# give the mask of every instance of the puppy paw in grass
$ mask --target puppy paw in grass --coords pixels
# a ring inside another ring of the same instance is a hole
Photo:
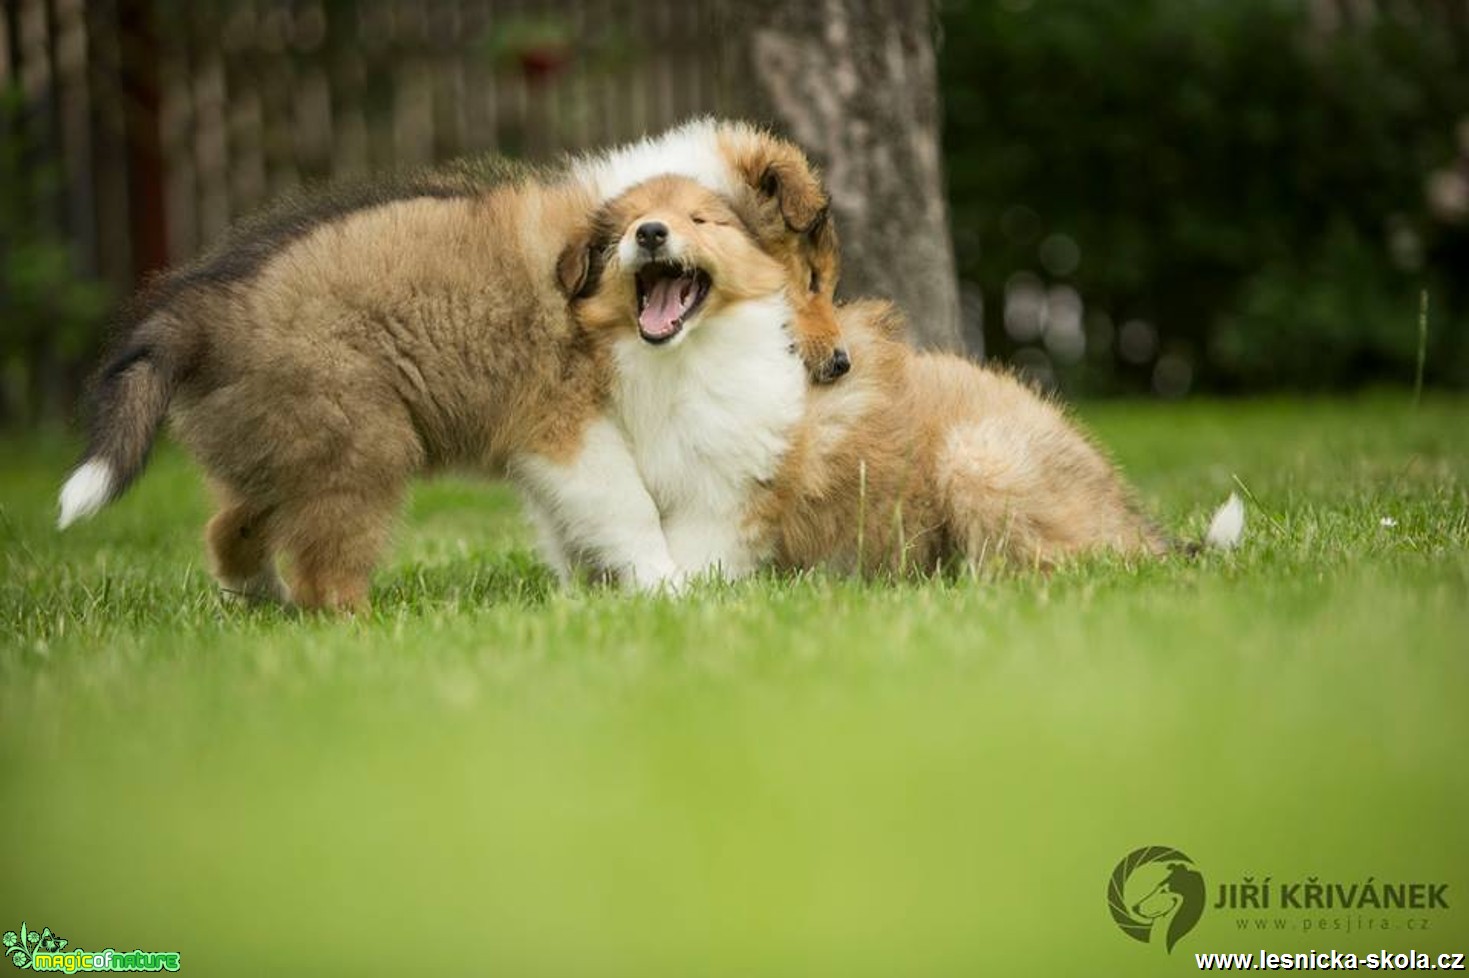
[[[845,347],[839,345],[839,338],[805,338],[795,346],[806,367],[811,381],[817,384],[832,384],[847,374],[852,366],[851,359]]]

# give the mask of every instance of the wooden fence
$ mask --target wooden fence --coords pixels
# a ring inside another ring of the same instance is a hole
[[[21,89],[25,114],[10,124],[35,145],[36,156],[63,171],[53,216],[75,248],[78,271],[108,280],[125,292],[140,274],[195,254],[234,218],[303,181],[430,162],[467,153],[500,152],[533,158],[634,137],[699,113],[737,113],[743,101],[733,74],[734,54],[721,3],[672,0],[205,0],[9,0],[0,29],[0,83]]]
[[[535,157],[632,138],[699,113],[739,114],[749,107],[748,84],[739,77],[738,0],[6,0],[0,26],[0,87],[20,90],[22,108],[3,137],[26,140],[37,162],[60,171],[46,214],[73,249],[76,270],[127,292],[141,274],[193,255],[239,215],[300,182],[488,151]],[[1306,0],[1317,30],[1329,33],[1387,16],[1458,22],[1469,20],[1469,6],[1459,0]]]

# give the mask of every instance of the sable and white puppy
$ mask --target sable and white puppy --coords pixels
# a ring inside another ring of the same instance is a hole
[[[442,176],[313,196],[238,229],[214,252],[158,281],[135,301],[124,318],[122,342],[100,372],[86,455],[61,492],[60,526],[90,515],[122,492],[141,471],[163,419],[204,468],[221,502],[207,532],[212,567],[226,592],[323,608],[359,608],[408,480],[417,473],[456,466],[509,475],[567,552],[630,585],[657,588],[681,579],[655,506],[621,428],[606,415],[612,354],[568,315],[567,296],[595,278],[594,255],[565,245],[584,236],[590,218],[644,166],[644,178],[675,164],[717,184],[749,213],[749,248],[801,297],[803,315],[776,317],[794,327],[783,343],[829,356],[811,369],[818,377],[838,377],[848,365],[835,351],[829,287],[811,290],[811,268],[836,262],[819,178],[794,146],[746,126],[703,122],[648,143],[547,171],[508,170],[473,176]],[[781,378],[806,376],[799,358],[786,352]],[[289,589],[277,574],[278,554],[291,564]]]
[[[746,516],[752,491],[777,473],[801,418],[807,384],[801,360],[792,352],[794,301],[809,294],[783,263],[758,245],[759,210],[742,209],[693,182],[661,176],[633,188],[602,211],[584,244],[574,245],[569,254],[590,253],[599,267],[594,279],[567,281],[577,318],[611,350],[613,368],[607,414],[621,428],[662,522],[671,557],[681,571],[692,574],[714,571],[732,578],[752,571],[767,554]],[[566,551],[552,540],[549,552]]]
[[[792,570],[820,566],[866,572],[925,573],[944,568],[1047,567],[1083,553],[1107,551],[1144,558],[1159,557],[1175,547],[1145,514],[1118,469],[1058,404],[1041,396],[1010,374],[948,354],[915,352],[904,340],[905,322],[887,302],[867,301],[840,306],[837,313],[845,341],[853,350],[854,371],[838,388],[811,389],[777,474],[750,493],[746,533],[774,565]],[[1243,527],[1243,509],[1234,496],[1218,512],[1205,543],[1226,549],[1238,543]]]
[[[794,313],[794,340],[813,380],[823,384],[843,376],[850,364],[835,316],[834,296],[839,270],[837,235],[829,214],[829,200],[818,171],[798,147],[750,124],[703,119],[691,121],[658,137],[577,161],[572,168],[578,178],[592,186],[599,200],[610,201],[657,173],[687,177],[739,207],[762,248],[785,267],[792,283],[788,298]]]

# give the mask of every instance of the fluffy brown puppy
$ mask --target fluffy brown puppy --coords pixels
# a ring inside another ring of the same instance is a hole
[[[853,351],[854,372],[837,388],[808,390],[804,414],[775,480],[753,494],[751,517],[773,563],[788,570],[821,566],[868,572],[928,572],[952,566],[1049,566],[1074,555],[1102,550],[1149,557],[1165,554],[1169,543],[1141,511],[1117,469],[1057,404],[1040,396],[1012,376],[948,354],[914,352],[903,340],[904,322],[886,302],[866,301],[838,307],[843,338]]]
[[[99,376],[87,455],[61,491],[61,526],[92,513],[120,494],[141,470],[164,417],[204,468],[221,501],[207,534],[212,566],[226,592],[329,608],[359,608],[408,479],[418,472],[456,466],[510,475],[533,513],[581,557],[627,584],[657,588],[681,578],[623,435],[602,412],[609,382],[607,355],[569,315],[558,275],[566,244],[639,167],[683,169],[739,200],[752,219],[752,246],[788,258],[816,246],[810,231],[759,218],[820,191],[813,169],[800,179],[746,182],[763,145],[772,166],[789,159],[789,145],[743,125],[706,122],[551,172],[502,172],[493,180],[443,176],[310,199],[242,228],[206,258],[159,281],[132,305],[122,342]],[[784,260],[792,289],[809,290],[809,268]],[[276,574],[278,553],[292,565],[289,592]],[[845,371],[844,359],[813,371],[829,378]],[[729,139],[745,154],[732,163]]]

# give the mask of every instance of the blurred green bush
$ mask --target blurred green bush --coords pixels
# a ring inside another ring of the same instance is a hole
[[[111,305],[110,289],[77,273],[71,248],[57,220],[60,199],[59,166],[55,161],[42,162],[22,118],[27,106],[17,89],[0,87],[0,218],[0,422],[33,423],[44,416],[69,414],[75,385],[64,382],[59,375],[74,372],[95,344]]]
[[[942,6],[941,76],[945,101],[945,141],[956,249],[971,313],[983,306],[986,349],[1077,392],[1308,389],[1413,380],[1420,290],[1431,296],[1427,379],[1440,384],[1469,384],[1469,234],[1469,27],[1433,20],[1444,5],[1420,4],[1418,17],[1385,17],[1329,31],[1311,23],[1306,3],[1265,0],[971,0]]]

